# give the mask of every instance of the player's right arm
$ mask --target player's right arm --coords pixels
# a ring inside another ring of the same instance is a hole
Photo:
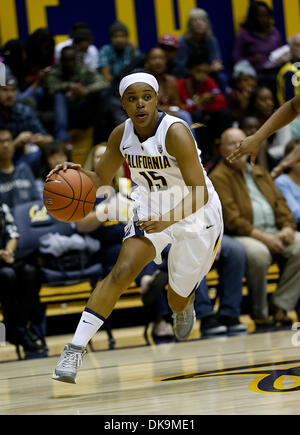
[[[277,131],[294,120],[300,113],[300,93],[292,99],[284,104],[272,114],[272,115],[260,128],[254,135],[248,137],[242,141],[240,145],[228,158],[229,162],[234,162],[238,160],[242,157],[246,155],[251,155],[251,163],[255,164],[254,163],[260,148],[261,143]]]
[[[78,170],[82,170],[86,175],[90,177],[95,186],[96,190],[102,186],[111,186],[113,178],[125,159],[124,158],[120,151],[120,145],[122,138],[124,130],[124,123],[116,127],[112,132],[109,137],[107,147],[105,152],[98,163],[95,171],[91,171],[82,169],[81,165],[71,162],[65,162],[56,166],[47,176],[48,179],[53,173],[57,172],[61,169],[65,171],[69,168]]]

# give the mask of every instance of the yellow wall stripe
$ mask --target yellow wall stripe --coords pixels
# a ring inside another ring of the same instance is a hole
[[[178,10],[180,26],[180,30],[175,28],[175,21],[173,4],[173,0],[155,0],[155,10],[157,29],[157,35],[159,39],[163,34],[168,33],[178,36],[185,32],[186,28],[187,20],[190,9],[197,7],[196,0],[178,0]]]
[[[0,3],[0,44],[4,45],[8,40],[18,38],[18,31],[17,18],[16,11],[15,0],[1,0]]]
[[[136,44],[138,44],[137,26],[134,0],[115,0],[115,4],[117,19],[128,27],[129,35],[129,39]]]
[[[292,35],[296,33],[300,33],[300,4],[299,0],[281,0],[283,1],[283,5],[285,28],[286,38],[288,38],[292,36]]]
[[[41,27],[47,27],[48,23],[46,11],[46,7],[51,6],[59,6],[59,0],[26,0],[27,13],[28,21],[28,25],[29,33],[33,32],[37,29]]]

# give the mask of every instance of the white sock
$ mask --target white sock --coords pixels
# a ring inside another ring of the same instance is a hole
[[[100,315],[89,308],[85,308],[83,312],[80,320],[71,343],[77,346],[86,347],[91,338],[95,335],[98,330],[103,324],[106,319]]]

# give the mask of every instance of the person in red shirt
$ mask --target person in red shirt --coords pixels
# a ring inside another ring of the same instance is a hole
[[[221,136],[222,132],[232,125],[232,114],[228,107],[224,96],[214,79],[209,76],[210,64],[206,59],[197,57],[191,57],[188,62],[188,77],[177,80],[177,84],[181,99],[185,110],[190,112],[194,123],[204,124],[207,128],[197,129],[198,141],[199,146],[202,151],[204,160],[208,161],[215,157],[215,153],[214,146],[216,142]]]

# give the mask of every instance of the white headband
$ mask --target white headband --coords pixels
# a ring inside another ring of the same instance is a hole
[[[123,95],[127,88],[133,84],[140,82],[149,84],[155,91],[157,93],[158,93],[159,87],[158,83],[156,79],[153,75],[146,73],[135,73],[125,76],[121,81],[119,87],[119,92],[121,97],[123,97]]]

